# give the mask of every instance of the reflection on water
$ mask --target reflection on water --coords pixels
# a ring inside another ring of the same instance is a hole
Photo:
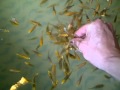
[[[107,0],[98,0],[92,2],[93,3],[88,2],[93,0],[85,0],[81,2],[79,1],[81,0],[63,0],[65,1],[57,0],[45,0],[43,1],[47,1],[40,5],[41,0],[22,0],[18,1],[14,0],[1,0],[0,9],[1,14],[0,15],[0,61],[1,65],[0,70],[0,90],[9,90],[11,86],[18,82],[21,78],[22,77],[24,77],[31,81],[36,73],[38,73],[38,75],[35,80],[36,84],[36,90],[50,90],[50,89],[52,85],[51,80],[50,80],[48,75],[48,71],[51,67],[51,63],[48,59],[48,51],[52,62],[56,64],[56,79],[58,80],[58,84],[55,90],[67,90],[65,89],[74,90],[86,90],[97,85],[102,84],[105,86],[99,89],[102,90],[116,90],[120,89],[119,82],[113,78],[108,78],[110,75],[98,69],[94,70],[96,68],[95,67],[88,63],[84,66],[78,70],[79,69],[75,69],[76,65],[77,65],[85,61],[81,54],[80,55],[80,61],[78,60],[74,60],[70,59],[70,70],[73,70],[72,75],[71,73],[70,77],[65,84],[61,84],[62,79],[64,78],[64,74],[62,70],[59,69],[58,59],[57,58],[55,54],[55,50],[61,51],[61,46],[54,44],[52,40],[46,32],[46,28],[48,24],[48,23],[54,25],[60,25],[60,23],[64,24],[64,25],[67,29],[67,26],[71,21],[73,17],[73,14],[80,11],[83,7],[82,24],[82,25],[86,23],[87,23],[86,18],[86,14],[90,20],[94,20],[94,19],[99,17],[97,14],[94,18],[93,15],[94,9],[97,11],[96,7],[98,7],[97,1],[100,5],[100,10],[98,11],[102,11],[108,4]],[[120,10],[115,7],[118,7],[120,2],[117,0],[113,0],[112,3],[107,12],[108,16],[103,17],[102,19],[113,23],[114,27],[117,31],[117,34],[119,34],[119,15],[118,11]],[[18,90],[32,90],[32,83],[30,83],[20,87]],[[65,6],[68,11],[70,11],[73,13],[67,13],[61,15],[61,13],[65,10]],[[34,20],[40,23],[41,25],[34,26],[37,25],[33,23],[29,20]],[[80,84],[80,85],[76,87],[76,81],[81,80]],[[55,31],[53,27],[49,28],[52,32]],[[117,13],[117,21],[114,22],[114,20]],[[40,42],[40,39],[43,35],[43,42],[42,42]],[[81,22],[80,21],[75,25],[81,26],[79,22]],[[39,47],[38,44],[42,45],[42,43],[43,43],[43,46]],[[67,6],[66,2],[71,4]],[[81,6],[84,2],[85,4],[86,5]],[[30,30],[31,34],[27,32]],[[12,18],[12,24],[10,21]],[[80,78],[82,74],[82,79],[81,79]],[[16,55],[16,54],[20,54],[21,55]],[[28,59],[26,58],[30,58],[30,60]],[[38,51],[35,50],[38,49]]]

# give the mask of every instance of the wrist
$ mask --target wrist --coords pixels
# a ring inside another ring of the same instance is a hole
[[[103,70],[105,71],[117,79],[120,80],[120,69],[119,71],[120,67],[120,53],[118,52],[113,52],[109,55],[111,56],[106,57],[104,60],[104,65]]]

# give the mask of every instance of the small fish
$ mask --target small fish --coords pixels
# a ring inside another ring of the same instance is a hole
[[[50,57],[49,52],[48,53],[48,60],[49,60],[52,65],[53,63]]]
[[[101,88],[105,87],[104,86],[103,84],[99,84],[91,88],[88,89],[90,89]]]
[[[26,55],[22,54],[17,54],[19,53],[15,54],[21,58],[28,60],[30,60],[30,57]]]
[[[48,71],[48,75],[51,81],[53,82],[53,79],[51,71]]]
[[[42,56],[42,54],[37,51],[33,50],[32,51],[38,56]]]
[[[38,22],[33,20],[29,20],[35,25],[42,26],[41,23]]]
[[[23,49],[24,53],[28,56],[30,55],[28,51],[24,48]]]
[[[11,21],[11,24],[15,25],[19,25],[19,22],[15,19],[17,18],[11,18],[10,23]]]
[[[70,5],[66,6],[65,10],[68,10],[74,6],[75,5]]]
[[[58,37],[68,37],[68,34],[66,33],[62,33],[64,34],[59,34]]]
[[[59,59],[61,58],[61,55],[57,49],[55,52],[56,57]]]
[[[111,77],[107,75],[104,75],[105,78],[110,79]]]
[[[80,60],[80,56],[75,52],[74,52],[77,59]]]
[[[79,86],[82,80],[83,75],[82,74],[77,82],[76,81],[76,86]]]
[[[77,28],[79,28],[81,26],[82,22],[82,15],[79,20],[78,16],[76,19],[77,23]]]
[[[40,47],[44,46],[43,45],[43,36],[41,36],[40,39]]]
[[[62,84],[64,84],[69,78],[72,72],[71,72],[65,76],[61,83]]]
[[[49,23],[46,27],[46,32],[49,36],[50,35],[52,34],[49,27]]]
[[[59,67],[62,71],[63,61],[63,57],[60,58],[58,64],[59,62]]]
[[[30,33],[34,31],[36,29],[37,25],[34,25],[29,31],[28,29],[28,33]]]
[[[87,62],[84,62],[82,63],[76,66],[78,66],[78,68],[81,68],[87,64]]]
[[[114,23],[116,23],[117,19],[117,14],[114,19]]]
[[[86,15],[87,23],[91,22],[90,21],[90,19],[86,13]]]
[[[107,16],[107,10],[110,10],[108,8],[104,8],[101,12],[100,10],[100,14],[99,12],[100,16],[105,17],[103,16]]]
[[[40,47],[39,43],[36,48],[36,50],[37,52]]]
[[[39,38],[37,37],[33,37],[28,40],[34,40]]]
[[[56,82],[56,65],[54,64],[52,64],[51,73],[52,73],[53,81]]]
[[[31,66],[33,67],[34,65],[29,62],[24,62],[26,65]]]
[[[82,0],[79,0],[80,3],[83,4]]]
[[[60,42],[62,41],[57,41],[53,42],[54,44],[63,45],[67,42],[66,41]]]
[[[98,68],[94,68],[93,71],[93,72],[97,70],[98,70]]]
[[[107,0],[108,1],[108,5],[109,7],[112,3],[112,0]]]
[[[75,15],[79,13],[77,12],[72,12],[68,11],[70,12],[65,12],[64,15],[69,16]]]
[[[16,69],[9,69],[10,72],[14,72],[17,73],[22,72],[20,70]]]
[[[100,13],[98,12],[100,9],[100,4],[98,3],[96,7],[96,9],[94,9],[94,11],[93,15],[95,16]]]
[[[70,73],[70,71],[69,64],[65,61],[67,60],[63,60],[63,70],[65,74],[66,75]]]
[[[49,0],[43,0],[40,2],[40,6],[41,5],[47,2]]]
[[[76,59],[76,56],[70,53],[68,53],[68,56],[72,59]]]
[[[52,7],[53,11],[53,14],[56,15],[56,11],[55,6]]]
[[[32,86],[32,90],[36,90],[36,78],[38,77],[38,73],[36,73],[33,78],[32,82],[33,82]]]

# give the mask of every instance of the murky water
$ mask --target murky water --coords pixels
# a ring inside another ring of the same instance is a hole
[[[9,90],[12,85],[19,81],[22,76],[23,76],[29,79],[32,79],[35,73],[39,73],[39,76],[37,77],[36,84],[37,87],[36,90],[50,90],[51,85],[52,85],[47,73],[48,69],[51,67],[50,63],[47,58],[48,52],[49,50],[51,58],[56,65],[58,61],[55,56],[54,51],[58,49],[59,51],[60,47],[57,45],[53,44],[45,32],[46,30],[47,23],[58,24],[57,16],[59,18],[60,22],[64,23],[66,26],[71,20],[73,18],[68,16],[62,15],[57,14],[64,9],[66,0],[49,0],[44,4],[40,6],[40,0],[1,0],[0,3],[0,29],[3,28],[7,29],[10,31],[9,33],[5,32],[0,32],[0,90]],[[88,90],[92,87],[98,84],[104,84],[104,87],[99,89],[100,90],[119,90],[120,88],[120,82],[119,82],[113,78],[107,79],[103,76],[107,74],[103,71],[100,70],[92,71],[96,68],[87,62],[87,65],[79,70],[74,71],[70,77],[70,78],[66,83],[62,85],[59,83],[55,90]],[[25,59],[21,59],[16,56],[16,53],[23,53],[23,48],[25,48],[30,54],[30,61],[34,66],[35,67],[31,67],[24,64]],[[39,43],[39,39],[42,34],[43,34],[44,41],[44,45],[40,48],[39,47],[39,52],[43,55],[40,57],[36,56],[32,51],[36,48]],[[42,25],[41,27],[37,27],[32,33],[28,34],[28,30],[33,26],[30,22],[30,20],[35,20],[41,23]],[[81,57],[81,61],[74,60],[70,60],[71,69],[80,63],[86,60],[80,55]],[[73,6],[70,11],[78,11],[80,7],[78,5],[80,4],[79,0],[74,0]],[[58,65],[57,67],[57,78],[59,82],[63,79],[64,75],[62,71],[59,70]],[[59,5],[56,6],[57,15],[53,15],[53,13],[52,8],[46,8],[50,5],[55,3]],[[32,90],[32,85],[30,84],[26,84],[28,85],[21,86],[18,90]],[[19,25],[17,26],[12,25],[9,20],[13,17],[14,17],[19,21]],[[120,1],[118,0],[113,0],[113,1],[112,5],[110,9],[112,9],[116,7],[119,7]],[[107,21],[113,22],[115,14],[117,13],[108,12],[113,16],[109,17],[108,17],[103,18]],[[114,22],[114,27],[117,31],[117,34],[119,34],[119,27],[120,29],[119,21],[119,17],[118,15],[118,20],[115,24]],[[11,68],[21,69],[21,73],[14,73],[9,71],[10,67]],[[81,83],[80,86],[76,87],[76,82],[83,73],[83,78]],[[99,0],[102,8],[106,6],[107,2],[106,0]],[[86,10],[86,11],[91,19],[92,19],[92,10]],[[90,5],[88,5],[92,8],[96,8],[96,0]],[[38,39],[34,40],[29,40],[30,38],[38,36]],[[85,17],[84,20],[85,22]]]

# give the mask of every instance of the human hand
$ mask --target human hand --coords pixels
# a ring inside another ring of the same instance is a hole
[[[109,23],[104,23],[102,20],[98,19],[81,27],[80,29],[76,31],[74,35],[76,37],[71,40],[71,44],[76,47],[77,47],[78,51],[79,51],[83,54],[84,58],[90,62],[92,64],[100,69],[104,70],[105,66],[105,63],[108,62],[108,58],[120,56],[120,52],[118,43],[115,37],[115,33],[113,28],[111,24]]]

